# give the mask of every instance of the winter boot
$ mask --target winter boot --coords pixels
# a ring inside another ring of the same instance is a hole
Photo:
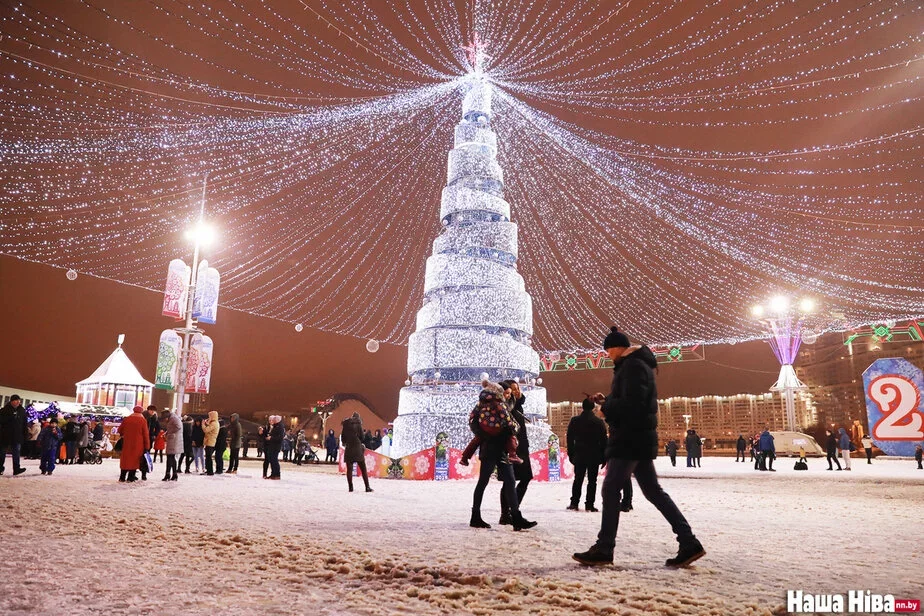
[[[700,542],[695,538],[685,545],[681,545],[676,557],[669,559],[665,563],[667,567],[675,568],[684,567],[704,556],[706,553]]]
[[[514,531],[518,531],[527,529],[535,527],[538,523],[534,521],[525,520],[519,512],[515,512],[517,513],[512,514],[512,524]]]
[[[579,510],[578,503],[574,502],[571,502],[567,508],[567,510],[570,510],[575,511]]]
[[[502,511],[502,512],[498,522],[499,525],[512,525],[513,521],[511,516],[509,510]]]
[[[480,510],[473,508],[472,511],[470,523],[470,527],[477,528],[481,528],[488,529],[492,527],[482,519],[480,514]]]
[[[585,504],[585,511],[590,512],[598,512],[599,510],[592,504]],[[631,510],[631,505],[630,508]]]
[[[607,551],[595,545],[588,550],[582,553],[574,553],[572,556],[573,559],[583,565],[592,566],[603,566],[613,564],[613,555],[611,551]]]

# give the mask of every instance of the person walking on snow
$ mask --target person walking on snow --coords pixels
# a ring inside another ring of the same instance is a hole
[[[327,452],[325,462],[337,462],[337,455],[339,447],[338,445],[338,441],[333,429],[330,429],[325,439],[325,448]]]
[[[582,401],[582,413],[570,419],[566,435],[568,457],[574,467],[574,476],[569,510],[578,510],[583,482],[587,477],[587,489],[585,499],[585,510],[594,512],[599,510],[595,509],[596,487],[599,468],[603,463],[607,437],[605,422],[594,414],[595,403],[589,396]]]
[[[916,446],[914,457],[917,463],[917,470],[924,470],[924,466],[922,466],[922,460],[924,460],[924,448],[920,445]]]
[[[240,452],[243,442],[243,432],[238,413],[232,413],[231,420],[228,429],[229,434],[230,448],[228,474],[237,474],[239,463]]]
[[[772,465],[775,458],[775,448],[774,437],[770,434],[768,426],[764,430],[760,435],[759,444],[761,461],[760,462],[760,470],[764,471],[768,470],[775,473]]]
[[[220,430],[218,415],[217,411],[209,411],[207,419],[202,422],[202,427],[204,436],[203,441],[205,449],[205,474],[209,476],[214,475],[214,454],[219,428]]]
[[[63,435],[56,422],[50,420],[39,434],[37,441],[41,456],[40,469],[42,475],[52,475],[55,468],[55,463],[60,445]]]
[[[747,442],[740,433],[736,443],[736,462],[740,461],[745,463],[745,454]]]
[[[14,476],[24,473],[26,469],[21,466],[20,454],[26,431],[26,420],[25,411],[21,404],[21,399],[19,395],[14,394],[9,401],[0,411],[0,475],[4,472],[7,448],[11,452]]]
[[[144,454],[150,450],[151,445],[147,419],[141,406],[134,406],[132,414],[124,418],[119,428],[119,432],[121,436],[122,450],[120,461],[120,482],[132,482],[137,481],[136,473],[142,466],[147,464],[143,458]],[[142,471],[142,478],[146,477],[147,469]]]
[[[370,486],[364,457],[365,451],[365,446],[362,441],[364,433],[361,417],[358,412],[354,412],[351,417],[346,418],[342,423],[341,441],[344,446],[344,461],[346,465],[348,488],[353,493],[353,474],[354,464],[358,465],[365,485],[366,492],[374,491]]]
[[[672,466],[672,467],[676,467],[676,458],[678,449],[678,445],[674,439],[671,439],[665,446],[665,453],[669,456]]]
[[[614,326],[604,340],[603,348],[614,364],[614,374],[610,394],[604,402],[603,411],[610,431],[606,449],[607,469],[602,490],[602,507],[601,528],[595,544],[585,552],[572,554],[574,559],[584,565],[601,565],[612,564],[620,512],[619,490],[633,474],[643,494],[660,512],[671,525],[679,544],[678,554],[664,563],[669,567],[686,566],[705,555],[705,550],[676,505],[660,486],[654,464],[658,451],[657,422],[658,404],[654,370],[657,366],[656,358],[648,346],[631,346],[628,337]]]
[[[167,457],[165,475],[162,481],[178,481],[178,461],[177,456],[182,455],[183,451],[183,425],[182,421],[178,415],[167,410],[160,412],[160,426],[164,441],[164,448]]]
[[[838,445],[844,460],[844,470],[851,471],[851,463],[850,459],[851,447],[852,444],[849,436],[844,428],[839,428],[839,434]]]
[[[871,464],[872,452],[873,443],[869,435],[864,435],[861,440],[863,446],[865,451],[867,462],[869,464]]]
[[[832,460],[837,466],[838,471],[842,470],[840,463],[837,456],[837,439],[830,430],[826,430],[826,441],[825,445],[827,460],[829,466],[827,470],[834,470],[832,466]]]
[[[270,476],[264,476],[265,479],[276,480],[281,480],[281,474],[279,460],[278,456],[281,450],[285,434],[285,430],[282,424],[282,417],[277,415],[271,415],[269,418],[269,425],[264,431],[263,439],[264,443],[265,460],[264,467],[269,466]]]

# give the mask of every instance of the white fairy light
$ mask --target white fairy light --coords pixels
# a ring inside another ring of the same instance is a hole
[[[497,277],[495,287],[533,295],[503,308],[505,331],[484,330],[482,335],[509,339],[514,356],[533,344],[541,350],[595,350],[606,325],[614,322],[645,342],[740,341],[762,333],[740,308],[755,302],[754,289],[794,289],[845,310],[840,325],[920,316],[923,200],[918,182],[922,128],[912,120],[921,104],[919,32],[907,26],[920,21],[924,7],[910,0],[849,6],[836,0],[730,5],[714,0],[696,4],[565,3],[510,11],[480,0],[464,7],[429,0],[381,15],[379,4],[349,0],[262,4],[258,12],[241,0],[221,4],[79,5],[67,14],[22,4],[4,18],[0,110],[0,252],[156,290],[162,286],[162,264],[175,256],[175,230],[189,226],[202,172],[207,170],[222,240],[208,258],[223,274],[223,299],[230,308],[370,340],[406,345],[423,296],[426,326],[467,327],[492,311],[486,307],[470,318],[443,301],[457,294],[485,297],[477,281]],[[494,117],[488,126],[455,122],[459,96],[478,77],[492,84]],[[491,47],[473,63],[456,51],[475,29]],[[443,189],[444,179],[478,173],[488,185]],[[506,200],[490,192],[498,182],[517,213],[515,225]],[[443,233],[431,244],[437,200]],[[460,146],[445,167],[448,135]],[[464,268],[444,265],[453,254],[469,260]],[[411,276],[427,260],[427,278]]]

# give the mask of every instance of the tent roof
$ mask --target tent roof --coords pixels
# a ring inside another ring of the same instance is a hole
[[[153,383],[144,379],[122,349],[120,344],[113,352],[96,370],[91,376],[77,383],[79,385],[117,384],[153,387]]]

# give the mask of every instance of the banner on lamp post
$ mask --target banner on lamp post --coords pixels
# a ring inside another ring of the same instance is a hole
[[[197,281],[193,317],[204,323],[214,324],[216,322],[220,281],[220,274],[215,268],[207,267],[204,270],[200,265]]]
[[[162,315],[172,317],[177,320],[183,320],[186,316],[191,270],[181,259],[174,259],[169,264],[162,311]]]
[[[178,374],[182,344],[180,336],[174,330],[164,330],[160,337],[155,378],[155,388],[169,390],[176,389],[178,384]]]
[[[884,358],[877,360],[863,372],[863,378],[869,427],[872,441],[885,453],[892,456],[913,456],[916,445],[924,441],[924,379],[922,370],[903,358]]]
[[[195,334],[190,343],[190,352],[187,364],[187,374],[186,389],[191,393],[209,393],[213,351],[213,342],[210,337],[200,334]],[[195,356],[195,363],[192,362]]]

